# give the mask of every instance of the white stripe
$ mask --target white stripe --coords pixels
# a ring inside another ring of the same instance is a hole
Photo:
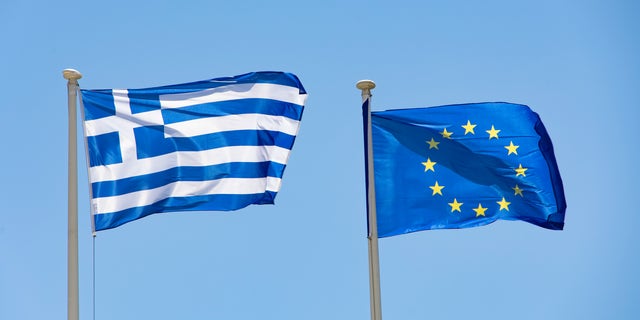
[[[200,195],[225,194],[236,194],[238,195],[263,193],[267,191],[279,192],[282,179],[271,177],[263,178],[230,178],[207,181],[181,181],[165,185],[154,189],[139,191],[117,196],[99,198],[92,200],[96,209],[96,214],[108,213],[115,212],[131,208],[149,205],[170,197],[186,197]]]
[[[299,88],[276,84],[258,83],[250,83],[248,84],[235,84],[203,90],[201,91],[185,93],[160,95],[159,99],[162,108],[177,108],[206,103],[252,98],[257,98],[277,100],[295,104],[303,106],[307,96],[306,94],[300,94]]]
[[[261,114],[243,114],[239,115],[230,115],[226,116],[202,118],[165,125],[165,137],[193,137],[206,134],[238,130],[262,130],[279,131],[291,135],[296,135],[299,125],[299,121],[281,116],[273,116]]]
[[[89,168],[90,172],[91,182],[111,181],[136,176],[158,172],[179,166],[206,166],[232,162],[255,162],[272,161],[286,165],[290,150],[288,149],[276,146],[233,146],[201,151],[189,151],[175,152],[155,157],[133,160],[126,163],[120,163],[103,166],[97,166]]]
[[[131,129],[122,130],[125,128],[131,127],[131,122],[122,127],[122,121],[128,118],[132,118],[132,114],[127,90],[113,90],[114,104],[115,109],[118,116],[113,118],[117,119],[114,123],[114,127],[118,128],[119,132],[119,139],[121,154],[121,158],[122,162],[127,162],[136,159],[136,142],[133,130]],[[91,124],[84,126],[90,130],[94,127]],[[161,117],[159,117],[160,121]]]

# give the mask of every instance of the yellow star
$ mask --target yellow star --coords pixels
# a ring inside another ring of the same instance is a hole
[[[430,170],[434,172],[435,172],[434,167],[434,165],[438,162],[434,162],[429,159],[431,158],[428,158],[427,162],[422,162],[422,163],[425,167],[425,171],[426,173],[429,169]]]
[[[481,216],[485,216],[485,211],[488,209],[482,207],[480,203],[478,207],[479,208],[473,208],[473,212],[474,210],[476,213],[476,217]]]
[[[514,195],[520,195],[522,198],[523,196],[522,190],[523,192],[523,190],[519,188],[520,187],[516,184],[517,185],[513,188],[512,188],[514,191],[515,192]]]
[[[510,202],[507,202],[504,197],[503,197],[501,201],[495,202],[500,205],[500,209],[498,210],[502,210],[504,209],[508,211],[509,211],[509,208]]]
[[[516,176],[520,176],[521,175],[525,177],[526,177],[525,171],[529,169],[527,168],[523,168],[521,164],[519,164],[519,168],[514,169],[516,172]]]
[[[510,142],[510,144],[511,145],[503,147],[506,148],[508,151],[508,155],[511,155],[512,153],[517,155],[517,149],[520,147],[516,145],[515,146],[511,140]]]
[[[459,203],[456,198],[454,198],[454,202],[450,203],[448,203],[451,207],[451,212],[452,212],[456,211],[461,212],[461,209],[460,209],[463,204],[464,203]]]
[[[453,134],[452,132],[448,132],[446,128],[443,130],[444,131],[439,133],[444,137],[442,138],[451,139],[451,135]]]
[[[486,130],[487,133],[489,133],[489,139],[494,138],[498,139],[498,133],[502,130],[496,130],[492,124],[491,130]]]
[[[441,191],[444,187],[445,186],[440,186],[437,181],[436,181],[434,186],[430,186],[429,189],[430,187],[433,191],[432,196],[436,195],[437,194],[443,195]]]
[[[434,148],[438,150],[438,145],[440,142],[435,141],[432,137],[431,140],[426,142],[429,144],[429,149],[434,149]]]
[[[476,126],[475,124],[471,124],[469,120],[468,120],[466,125],[462,125],[461,127],[465,129],[465,136],[468,133],[475,134],[474,129]]]

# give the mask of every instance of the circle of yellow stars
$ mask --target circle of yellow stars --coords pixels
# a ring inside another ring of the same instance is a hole
[[[454,132],[450,132],[445,128],[439,133],[441,137],[432,137],[426,142],[429,150],[438,151],[441,141],[435,139],[452,139]],[[464,202],[459,202],[455,196],[452,202],[448,202],[449,209],[451,213],[457,212],[462,214]],[[464,129],[464,135],[476,135],[476,130],[477,124],[472,123],[470,119],[466,123],[460,126]],[[445,185],[440,185],[437,179],[434,184],[428,187],[432,190],[431,196],[444,196],[443,190],[445,189]],[[484,131],[488,136],[489,140],[500,140],[500,134],[501,130],[496,128],[492,123],[490,129]],[[424,172],[436,172],[436,168],[437,162],[428,157],[426,161],[421,163],[424,167]],[[518,156],[518,151],[519,145],[515,145],[511,139],[508,145],[504,145],[508,157],[512,156]],[[509,211],[510,202],[503,195],[500,201],[495,202],[498,211]],[[485,212],[489,209],[489,206],[483,207],[483,203],[478,203],[477,207],[470,207],[476,217],[485,216]],[[524,167],[520,163],[517,168],[513,168],[515,176],[525,178],[527,175],[528,168]],[[524,197],[523,189],[517,184],[511,188],[514,192],[512,197]]]

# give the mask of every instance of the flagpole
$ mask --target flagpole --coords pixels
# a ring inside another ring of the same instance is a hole
[[[362,111],[366,118],[366,127],[365,131],[366,135],[366,145],[367,188],[368,228],[369,226],[368,241],[369,263],[370,293],[370,298],[371,320],[382,320],[381,307],[380,280],[379,264],[378,241],[375,194],[375,189],[373,163],[373,153],[371,123],[371,89],[375,88],[375,83],[370,80],[361,80],[355,86],[362,91],[362,95],[363,103],[368,100],[367,109]]]
[[[81,73],[73,69],[65,69],[63,72],[63,77],[68,80],[68,186],[68,310],[68,320],[79,320],[79,291],[78,252],[78,223],[77,200],[77,115],[76,109],[78,81],[82,76]]]

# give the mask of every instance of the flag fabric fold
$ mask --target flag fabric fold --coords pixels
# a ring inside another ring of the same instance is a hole
[[[184,211],[225,211],[236,210],[252,204],[272,204],[281,184],[282,176],[299,127],[307,94],[299,79],[293,74],[281,72],[255,72],[242,75],[182,84],[143,89],[128,89],[81,90],[84,115],[84,130],[88,156],[91,199],[95,230],[109,229],[154,213]]]
[[[562,183],[549,136],[538,115],[526,106],[507,103],[477,103],[424,108],[391,110],[371,113],[374,162],[374,171],[378,235],[385,237],[423,230],[463,228],[485,225],[500,219],[526,221],[544,228],[559,230],[563,228],[566,205]]]

